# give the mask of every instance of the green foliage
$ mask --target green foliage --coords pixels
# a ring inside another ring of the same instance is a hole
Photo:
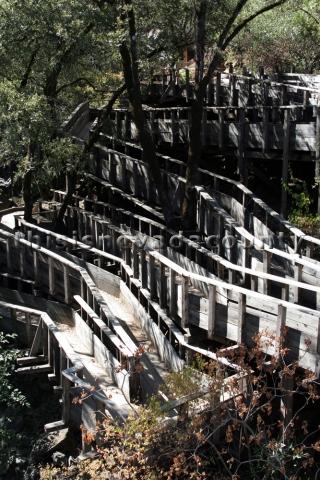
[[[275,10],[269,12],[253,21],[234,41],[229,51],[229,60],[234,62],[240,67],[244,65],[256,72],[260,66],[266,67],[266,71],[270,73],[278,71],[312,73],[320,69],[320,62],[319,48],[320,42],[320,11],[318,2],[311,0],[290,0],[287,4]],[[255,0],[251,5],[261,3]]]
[[[6,408],[17,414],[22,407],[29,407],[27,399],[12,383],[12,375],[14,371],[18,351],[12,347],[12,343],[16,335],[5,335],[0,330],[0,383],[1,387],[0,392],[0,410],[4,412]],[[0,419],[0,472],[6,470],[15,460],[15,448],[20,439],[20,435],[18,435],[12,430],[11,425],[15,417],[11,415]]]
[[[26,399],[24,395],[22,395],[20,391],[12,385],[10,378],[11,377],[15,367],[15,363],[18,353],[18,351],[9,347],[15,337],[14,335],[4,335],[0,330],[0,383],[1,387],[0,392],[0,403],[6,406],[27,406],[28,404]]]

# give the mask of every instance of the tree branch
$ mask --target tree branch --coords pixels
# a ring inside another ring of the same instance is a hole
[[[102,93],[106,92],[106,90],[98,90],[94,84],[88,79],[84,77],[79,77],[79,78],[73,81],[63,85],[56,90],[56,92],[57,96],[59,93],[67,88],[71,87],[79,83],[85,83],[90,86],[96,91],[98,91]]]
[[[320,24],[320,19],[313,14],[307,10],[301,7],[300,7],[297,9],[303,12],[309,16],[318,24]]]
[[[231,29],[233,24],[240,14],[242,10],[248,2],[248,0],[239,0],[233,12],[229,18],[228,21],[220,35],[217,45],[219,49],[222,48],[224,42],[226,37],[229,33],[230,29]]]
[[[248,24],[256,18],[262,14],[286,3],[289,0],[279,0],[274,3],[266,6],[262,8],[241,22],[238,26],[234,28],[233,32],[224,40],[222,45],[221,46],[221,47],[224,51],[226,48],[231,42],[245,27]]]
[[[38,47],[32,52],[28,65],[21,81],[19,89],[21,90],[25,88],[27,86],[32,68],[36,58],[37,54],[39,50]]]

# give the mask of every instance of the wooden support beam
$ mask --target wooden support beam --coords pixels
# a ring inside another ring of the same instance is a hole
[[[25,260],[25,247],[24,245],[20,245],[19,253],[20,265],[20,274],[21,278],[24,278],[25,274],[25,270],[24,266]]]
[[[6,243],[6,264],[8,272],[10,272],[13,270],[12,267],[12,250],[11,239],[9,238],[7,238]]]
[[[291,301],[298,304],[301,303],[301,293],[302,293],[300,288],[296,286],[292,286],[291,289],[292,297]],[[302,282],[302,276],[303,266],[300,264],[295,264],[294,267],[294,280],[298,282]]]
[[[315,145],[315,183],[317,190],[317,211],[319,215],[320,213],[320,108],[318,105],[316,108],[316,124]]]
[[[171,143],[172,147],[176,142],[177,138],[177,128],[179,128],[179,125],[176,119],[176,112],[175,110],[171,110],[170,114],[171,118],[171,130],[172,134],[171,139]]]
[[[169,269],[169,277],[170,297],[170,305],[169,307],[170,311],[170,315],[172,319],[176,319],[177,315],[177,292],[176,277],[176,273],[173,269]]]
[[[186,277],[182,275],[181,280],[181,324],[182,328],[186,328],[188,326],[189,322],[188,317],[189,319],[189,292],[188,288],[189,284],[189,279]]]
[[[23,375],[27,374],[31,374],[48,373],[52,371],[52,367],[48,364],[42,364],[40,365],[35,365],[17,368],[15,371],[16,374],[21,374]]]
[[[70,402],[70,382],[68,378],[64,375],[62,375],[62,392],[63,390],[62,397],[62,418],[65,425],[68,425],[70,420],[71,403]]]
[[[37,356],[41,350],[42,345],[43,341],[43,323],[41,319],[38,326],[38,327],[29,352],[29,356],[34,357],[32,356]]]
[[[270,273],[271,261],[272,256],[271,252],[264,250],[263,251],[263,272],[266,273]],[[265,278],[263,280],[263,289],[262,293],[266,294],[264,295],[269,295],[269,280]]]
[[[220,106],[221,104],[221,72],[217,72],[216,75],[216,80],[215,97],[215,104],[216,106]]]
[[[281,203],[281,214],[285,219],[287,215],[288,189],[288,176],[289,166],[290,144],[290,110],[286,109],[284,113],[283,132],[283,149],[282,172],[282,177],[281,182],[282,180]]]
[[[72,301],[71,287],[70,280],[70,274],[69,267],[65,265],[63,265],[63,269],[64,289],[64,294],[65,302],[66,304],[70,304]]]
[[[262,110],[263,122],[263,139],[262,150],[265,154],[269,149],[269,111],[267,108],[263,108]]]
[[[140,253],[141,273],[141,280],[142,288],[147,289],[148,287],[148,267],[146,259],[146,252],[143,248]]]
[[[209,105],[213,105],[215,101],[215,92],[214,77],[211,77],[209,81],[207,96],[207,104]]]
[[[157,288],[156,275],[155,260],[153,256],[149,254],[149,271],[150,291],[150,299],[152,300],[156,299],[157,295]]]
[[[54,270],[54,266],[53,261],[51,257],[48,258],[49,282],[49,294],[54,297],[55,287]]]
[[[245,110],[242,108],[238,110],[238,171],[240,178],[241,183],[247,186],[248,177],[246,161],[246,156],[245,152],[246,148],[246,125]]]
[[[240,292],[239,294],[238,307],[238,317],[237,338],[237,342],[238,344],[242,344],[244,340],[244,329],[245,325],[246,305],[246,296],[245,294]]]
[[[202,128],[201,137],[202,145],[206,145],[207,141],[207,112],[206,108],[203,109],[202,124]]]
[[[133,274],[134,278],[139,279],[140,268],[139,267],[139,256],[138,247],[135,241],[132,244],[132,261],[133,265],[132,266],[133,270]]]
[[[208,308],[208,338],[213,340],[215,332],[216,316],[216,297],[217,295],[216,286],[212,285],[209,286]]]
[[[160,275],[159,292],[159,302],[160,308],[165,309],[167,308],[167,284],[166,269],[165,265],[161,263],[159,271]]]
[[[219,110],[218,114],[219,118],[219,135],[218,142],[219,148],[221,151],[224,147],[224,135],[225,137],[224,129],[225,131],[224,124],[224,114],[225,116],[224,110]]]
[[[278,312],[276,330],[276,339],[277,343],[276,348],[276,355],[279,356],[280,354],[280,349],[282,345],[283,336],[284,332],[284,329],[286,325],[287,308],[279,303],[278,310]]]
[[[30,313],[25,313],[25,318],[26,336],[28,346],[31,346],[32,342],[31,322],[31,318]]]
[[[188,68],[185,68],[185,72],[186,92],[186,101],[188,104],[191,98],[190,93],[191,95],[190,88],[190,72]]]

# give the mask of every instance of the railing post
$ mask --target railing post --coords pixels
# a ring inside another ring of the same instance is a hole
[[[159,292],[159,302],[160,308],[165,309],[166,309],[167,305],[167,283],[166,270],[165,265],[161,263],[159,271],[160,275]]]

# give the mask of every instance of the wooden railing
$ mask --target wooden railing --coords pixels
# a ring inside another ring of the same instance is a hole
[[[307,244],[304,240],[303,232],[292,227],[289,231],[295,235],[292,247],[284,242],[281,250],[273,247],[267,237],[261,240],[250,233],[220,206],[203,188],[199,187],[197,191],[197,205],[199,229],[207,235],[217,235],[219,240],[224,236],[225,232],[236,237],[241,253],[238,259],[232,259],[232,263],[239,263],[250,268],[248,260],[248,251],[251,256],[250,249],[258,252],[258,256],[264,255],[264,272],[268,273],[272,265],[272,258],[280,262],[280,266],[287,276],[292,277],[299,281],[303,278],[306,283],[318,285],[319,264],[294,252],[300,249],[302,244],[307,245],[307,254],[311,255],[319,244],[319,240],[312,237],[307,237]],[[127,155],[118,152],[113,155],[113,150],[107,150],[107,161],[104,165],[104,175],[109,175],[110,182],[120,184],[125,177],[126,172],[130,172],[131,180],[130,188],[133,193],[137,191],[149,201],[157,202],[157,198],[147,187],[143,189],[139,180],[139,176],[148,182],[148,165]],[[116,191],[117,198],[122,195],[121,190],[106,181],[92,175],[87,176],[112,193]],[[175,181],[177,185],[181,184],[180,192],[184,189],[184,179],[177,175],[169,174],[163,170],[163,175]],[[111,175],[115,170],[118,162],[121,163],[121,178]],[[134,202],[130,195],[124,194],[128,202]],[[179,206],[179,197],[175,196],[175,205]],[[286,238],[281,231],[279,235],[280,240]],[[225,255],[227,253],[220,249],[218,253]],[[272,231],[272,240],[277,238]],[[132,175],[132,171],[136,171],[136,175]],[[262,254],[263,249],[268,253]],[[144,215],[148,215],[146,209]],[[318,297],[314,300],[318,303]],[[126,180],[125,185],[129,185]],[[204,218],[208,219],[204,223]]]
[[[68,207],[66,218],[66,223],[69,235],[77,234],[77,238],[86,238],[94,247],[101,248],[105,251],[108,246],[114,254],[121,255],[120,249],[115,249],[115,245],[122,238],[129,238],[129,233],[126,237],[124,228],[119,228],[122,224],[129,226],[133,237],[140,233],[141,237],[137,239],[137,243],[142,245],[146,249],[152,249],[156,243],[160,251],[170,258],[174,258],[177,263],[184,264],[178,255],[182,255],[188,260],[191,269],[196,269],[204,275],[211,275],[234,284],[239,282],[251,285],[252,289],[266,294],[271,291],[275,291],[273,287],[280,286],[279,296],[283,299],[291,299],[295,302],[301,301],[305,293],[310,301],[310,294],[315,294],[316,303],[320,301],[320,287],[268,273],[271,267],[273,251],[266,251],[262,242],[257,248],[261,247],[262,261],[264,271],[246,267],[252,265],[252,253],[248,246],[244,260],[242,265],[234,264],[207,249],[194,240],[188,239],[181,234],[177,236],[173,231],[168,230],[162,225],[148,219],[97,201],[82,199],[85,205],[92,207],[93,211],[88,211],[72,206]],[[50,236],[49,231],[36,227],[20,219],[19,224],[25,230],[33,230],[35,234],[43,232]],[[182,245],[177,249],[170,247],[170,236],[177,238]],[[300,275],[296,274],[296,278],[302,278],[303,265],[294,266],[294,259],[292,259],[293,270],[299,269]],[[115,215],[108,215],[114,208],[119,216],[117,226],[110,223],[115,221]],[[55,192],[60,201],[64,199],[64,194],[60,192]],[[77,241],[76,245],[86,250],[88,246]],[[100,216],[97,212],[98,208],[105,206],[107,211],[100,209]],[[98,252],[95,248],[90,247],[92,252]],[[292,257],[284,256],[286,260]],[[77,201],[82,200],[78,196]],[[90,228],[84,228],[90,224]],[[101,259],[98,265],[102,265]]]
[[[46,431],[50,431],[60,429],[69,425],[72,406],[71,395],[71,386],[75,386],[80,387],[86,391],[90,392],[90,396],[102,402],[108,401],[102,393],[95,392],[91,385],[81,379],[82,374],[84,367],[78,355],[76,354],[64,335],[46,312],[41,311],[22,306],[0,301],[0,305],[2,308],[10,311],[13,331],[15,328],[15,324],[18,312],[19,314],[19,321],[25,324],[30,349],[29,356],[18,359],[19,368],[18,372],[22,373],[26,371],[37,371],[37,367],[28,367],[35,364],[43,358],[47,363],[38,367],[38,371],[52,371],[56,382],[62,389],[62,420],[45,425]],[[31,316],[38,318],[38,325],[33,339],[29,332],[31,327],[30,320]]]
[[[273,104],[284,105],[292,102],[306,105],[315,104],[319,101],[320,93],[319,89],[296,84],[289,83],[289,81],[278,81],[272,78],[268,78],[263,74],[258,77],[236,74],[232,72],[224,72],[218,71],[211,79],[206,91],[206,100],[207,104],[220,105],[227,104],[235,106],[240,104],[245,106],[248,105],[268,105]],[[192,79],[192,74],[188,68],[182,68],[177,71],[165,72],[152,78],[151,83],[147,86],[147,90],[152,94],[164,95],[167,93],[172,96],[180,96],[185,98],[188,103],[194,96],[194,83]],[[170,86],[173,91],[168,91]]]
[[[156,318],[161,330],[172,336],[172,329],[161,325],[161,317],[154,313],[153,304],[159,305],[161,311],[167,312],[170,319],[184,329],[191,324],[197,324],[208,332],[210,338],[216,336],[234,341],[238,343],[250,343],[253,335],[268,329],[279,339],[285,326],[290,330],[286,338],[286,345],[290,350],[290,355],[298,360],[302,366],[316,370],[320,348],[318,337],[320,316],[318,311],[246,289],[242,287],[226,283],[218,279],[210,278],[188,271],[165,257],[160,252],[150,251],[146,256],[145,251],[134,247],[134,239],[129,237],[127,241],[132,242],[131,250],[125,249],[124,256],[128,269],[121,269],[122,280],[129,285],[131,290],[150,314]],[[205,285],[209,292],[207,298],[204,294],[194,296],[190,290],[191,282],[196,282],[201,285]],[[174,333],[177,351],[181,347],[186,348],[181,339],[177,339],[176,332]],[[299,332],[300,342],[296,344],[294,331]],[[197,308],[193,303],[196,299],[203,298]],[[312,344],[309,348],[309,338]]]
[[[240,182],[201,168],[199,168],[199,185],[206,185],[209,194],[211,188],[215,194],[224,195],[229,198],[233,199],[242,210],[245,217],[241,225],[254,235],[254,226],[249,227],[249,220],[250,216],[254,216],[266,229],[270,229],[274,233],[278,232],[282,234],[287,243],[291,238],[292,243],[289,244],[295,253],[300,253],[302,248],[306,248],[306,255],[312,258],[312,252],[320,247],[320,240],[312,236],[306,234],[301,230],[293,225],[277,212],[271,208],[244,185]],[[140,158],[142,150],[139,144],[128,142],[108,136],[104,134],[100,134],[101,143],[106,146],[112,151],[116,151],[121,156],[125,154],[118,152],[123,148],[127,151],[136,152],[136,159],[141,164]],[[186,164],[179,160],[158,153],[157,155],[162,169],[169,173],[177,174],[181,177],[185,177],[186,171]],[[235,216],[235,208],[231,205],[229,208],[225,207],[231,215]],[[226,206],[226,201],[221,203]],[[238,217],[238,222],[243,219]],[[125,183],[124,189],[128,183]],[[265,242],[268,243],[267,237]]]

